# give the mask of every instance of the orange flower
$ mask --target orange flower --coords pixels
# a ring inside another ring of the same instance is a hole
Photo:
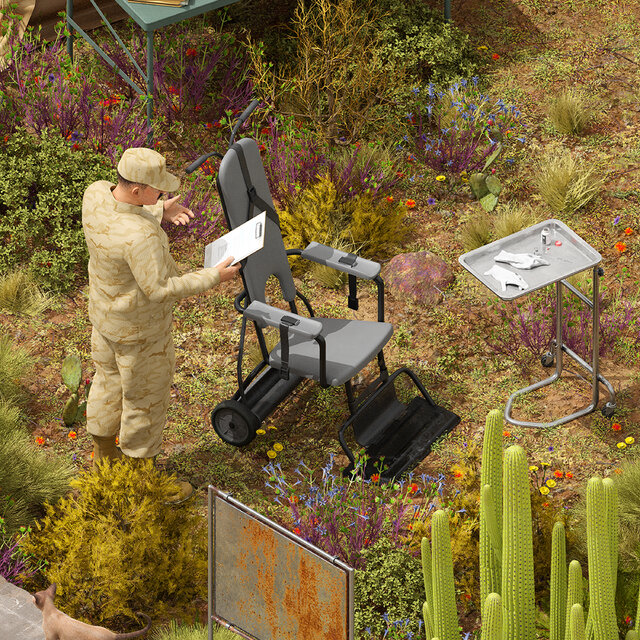
[[[612,429],[615,431],[619,431],[621,430],[621,426],[619,423],[616,423],[612,424]]]
[[[119,445],[119,438],[117,435],[115,441],[116,445]]]
[[[624,232],[627,235],[631,235],[633,232],[633,230],[629,227],[625,229]]]
[[[622,473],[622,469],[620,468],[615,468],[614,471],[616,474],[620,474]]]
[[[573,478],[573,473],[571,472],[567,472],[565,475],[565,477],[569,479]]]
[[[462,471],[458,470],[455,470],[453,474],[455,478],[459,478],[463,476],[463,475]]]
[[[564,474],[563,473],[562,471],[558,470],[557,469],[554,473],[554,476],[557,478],[562,478]]]
[[[380,478],[379,474],[376,473],[371,476],[371,481],[375,483],[377,483],[378,482]]]
[[[614,246],[620,253],[624,252],[626,249],[627,248],[625,243],[621,242],[617,242]]]
[[[91,451],[90,456],[91,459],[95,458],[94,457],[94,453],[95,452]]]
[[[494,60],[498,60],[500,58],[499,54],[495,53],[492,55],[492,59]]]
[[[503,431],[503,436],[509,438],[507,437],[511,437],[511,432],[507,430]]]
[[[299,535],[301,532],[299,528],[297,527],[296,526],[293,530],[293,533],[297,535]]]
[[[409,208],[414,208],[416,203],[415,202],[414,200],[410,199],[406,201],[406,206]]]
[[[391,203],[392,201],[393,203],[394,198],[392,196],[388,196],[387,195],[386,200]]]
[[[37,436],[35,439],[35,444],[39,446],[43,445],[45,441],[43,437],[41,436]]]
[[[412,483],[408,488],[408,493],[414,493],[417,491],[418,487],[416,483]]]
[[[68,434],[68,438],[73,440],[77,438],[77,433],[74,431],[70,431]]]
[[[543,505],[541,506],[545,507],[549,507],[549,503],[547,502],[545,502],[541,504]]]

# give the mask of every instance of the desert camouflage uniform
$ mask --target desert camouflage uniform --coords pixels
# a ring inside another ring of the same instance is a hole
[[[181,275],[169,253],[167,236],[160,224],[163,213],[163,201],[151,206],[138,206],[117,201],[111,191],[116,187],[107,181],[97,181],[86,189],[82,205],[82,223],[89,251],[89,317],[92,324],[92,355],[96,369],[87,404],[87,431],[94,436],[119,436],[119,446],[126,456],[141,458],[152,457],[160,452],[175,363],[174,349],[171,334],[173,302],[205,291],[219,283],[218,269],[208,268]]]

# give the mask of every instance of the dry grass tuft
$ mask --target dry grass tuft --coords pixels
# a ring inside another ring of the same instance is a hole
[[[0,309],[11,312],[33,316],[37,315],[41,313],[50,306],[51,302],[50,298],[41,292],[37,285],[27,272],[20,270],[14,270],[0,277]]]
[[[529,204],[522,204],[512,201],[502,205],[496,217],[493,227],[494,236],[496,240],[508,236],[532,225],[539,221],[540,217]]]
[[[466,252],[476,249],[487,244],[491,241],[492,222],[490,217],[485,213],[480,213],[475,217],[470,219],[465,225],[461,232],[461,242]]]
[[[548,113],[549,117],[554,127],[559,133],[567,135],[579,135],[582,133],[593,116],[593,111],[591,107],[590,102],[583,93],[573,88],[563,90],[557,97],[552,100]]]
[[[572,213],[583,207],[597,195],[603,184],[603,179],[599,176],[600,170],[596,165],[588,166],[583,162],[575,160],[568,151],[561,153],[552,153],[540,162],[538,169],[538,175],[534,182],[542,198],[555,213]]]

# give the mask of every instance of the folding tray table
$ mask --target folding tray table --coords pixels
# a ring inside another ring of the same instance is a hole
[[[460,256],[458,262],[483,284],[503,300],[512,300],[552,284],[556,284],[556,302],[554,352],[545,353],[542,358],[542,366],[552,366],[555,358],[556,370],[552,376],[513,393],[506,404],[504,415],[508,423],[526,427],[553,427],[590,413],[596,409],[599,398],[599,382],[606,386],[610,399],[602,409],[603,416],[610,417],[615,413],[615,394],[612,386],[599,372],[599,279],[604,273],[599,266],[602,256],[560,220],[549,219]],[[563,352],[572,358],[591,375],[592,389],[592,401],[586,408],[547,423],[542,423],[517,420],[510,416],[514,398],[550,384],[561,377],[563,366]],[[562,289],[563,285],[592,310],[593,359],[590,365],[562,342]],[[496,263],[493,258],[502,250],[512,253],[537,253],[550,263],[528,270],[518,269],[505,263]],[[524,290],[512,285],[507,285],[506,291],[502,291],[500,284],[491,276],[485,273],[496,264],[518,274],[526,281],[528,288]],[[593,296],[592,301],[565,279],[587,269],[593,269]],[[541,242],[541,233],[546,227],[549,231],[550,244],[543,246]]]
[[[73,47],[74,31],[78,32],[92,47],[119,75],[125,81],[141,96],[146,96],[148,134],[147,145],[151,146],[153,139],[151,124],[153,113],[154,42],[154,34],[155,30],[234,3],[239,0],[191,0],[184,6],[169,6],[137,3],[126,0],[116,0],[117,4],[147,33],[147,70],[145,74],[135,60],[126,46],[95,2],[90,0],[94,7],[107,27],[146,83],[146,93],[130,78],[120,68],[82,28],[73,19],[73,0],[67,0],[66,22],[69,29],[67,40],[67,52],[73,64]]]

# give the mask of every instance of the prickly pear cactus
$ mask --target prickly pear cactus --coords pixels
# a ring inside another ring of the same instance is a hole
[[[66,403],[63,412],[63,420],[65,425],[69,427],[73,425],[77,418],[78,410],[79,407],[78,402],[78,393],[73,393]]]
[[[72,393],[76,393],[80,385],[81,377],[82,373],[80,356],[73,354],[66,357],[62,365],[61,373],[63,381],[67,387]]]

